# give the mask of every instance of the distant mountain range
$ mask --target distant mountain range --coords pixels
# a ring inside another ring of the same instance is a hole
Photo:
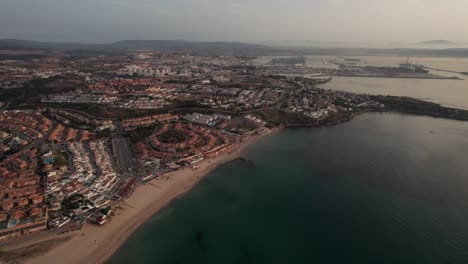
[[[429,41],[424,41],[419,44],[430,45],[451,45],[456,44],[448,40],[427,40]]]
[[[211,54],[236,54],[238,53],[247,54],[261,50],[269,49],[269,47],[260,45],[248,44],[237,42],[195,42],[179,40],[128,40],[102,44],[68,43],[43,42],[14,39],[4,39],[0,41],[0,50],[32,50],[36,49],[41,50],[48,50],[52,49],[59,50],[68,50],[69,52],[78,51],[97,51],[114,52],[130,50],[167,50],[185,52],[197,52]]]
[[[128,51],[129,50],[146,50],[167,51],[213,55],[261,56],[264,55],[332,55],[349,56],[372,55],[390,55],[407,57],[418,56],[463,57],[468,59],[468,49],[462,48],[437,49],[433,48],[426,49],[412,48],[388,48],[384,49],[374,48],[320,47],[278,47],[266,45],[241,43],[242,42],[198,42],[178,40],[127,40],[110,43],[100,44],[68,43],[43,42],[15,39],[0,39],[0,50],[19,51],[30,50],[40,50],[46,53],[53,52],[59,50],[70,56],[95,56],[101,54],[105,54]],[[443,40],[431,40],[426,43],[430,43],[447,45],[447,41]]]

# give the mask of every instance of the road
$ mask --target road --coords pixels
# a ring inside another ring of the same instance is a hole
[[[134,169],[135,165],[133,154],[130,146],[130,142],[128,138],[127,137],[123,137],[119,135],[117,135],[112,138],[112,147],[119,169],[124,173],[129,172]]]

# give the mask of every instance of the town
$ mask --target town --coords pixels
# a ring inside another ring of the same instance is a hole
[[[286,75],[297,65],[260,67],[252,63],[253,57],[219,56],[148,51],[132,51],[122,54],[59,56],[30,59],[0,61],[0,93],[0,183],[1,201],[0,220],[0,241],[50,232],[61,233],[80,229],[83,224],[103,225],[110,221],[115,210],[138,186],[168,172],[185,168],[197,169],[197,163],[215,158],[233,151],[247,138],[267,134],[272,127],[303,124],[308,125],[333,125],[350,119],[364,111],[380,111],[385,105],[369,96],[321,89],[317,85],[329,82],[330,78],[310,78]]]

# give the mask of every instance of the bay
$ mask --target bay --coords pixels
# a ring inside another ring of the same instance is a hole
[[[259,141],[246,152],[243,159],[227,163],[211,173],[189,193],[174,201],[137,230],[110,260],[110,264],[129,263],[468,263],[468,174],[466,168],[468,161],[468,123],[434,118],[387,113],[383,114],[365,114],[347,123],[333,127],[286,129]]]

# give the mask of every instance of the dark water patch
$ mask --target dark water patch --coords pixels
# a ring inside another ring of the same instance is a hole
[[[247,168],[254,168],[255,166],[255,165],[254,161],[248,159],[244,157],[239,157],[230,162],[231,163],[237,166],[243,166]]]

